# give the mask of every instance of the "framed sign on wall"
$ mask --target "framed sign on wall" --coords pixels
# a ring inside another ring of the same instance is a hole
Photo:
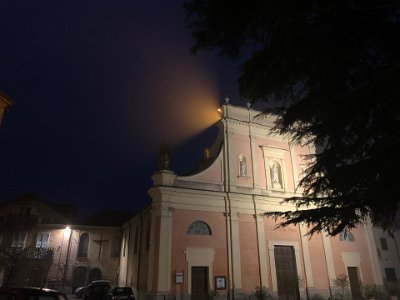
[[[217,290],[221,290],[226,289],[226,276],[215,276],[215,289]]]
[[[176,276],[175,283],[177,284],[181,284],[183,283],[184,275],[183,277],[183,272],[176,272]]]

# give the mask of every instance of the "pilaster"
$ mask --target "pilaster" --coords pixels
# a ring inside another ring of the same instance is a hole
[[[172,232],[172,215],[173,209],[166,207],[161,207],[160,214],[160,240],[158,256],[159,258],[158,271],[158,275],[157,292],[169,292],[171,285],[171,266]]]
[[[240,251],[239,228],[239,213],[237,212],[232,212],[231,215],[231,233],[232,241],[231,239],[232,247],[232,264],[233,276],[234,288],[235,290],[240,289],[242,288],[241,281],[241,266]]]
[[[268,271],[270,268],[268,265],[266,242],[264,226],[264,217],[256,214],[255,217],[257,224],[257,236],[258,244],[259,262],[261,286],[265,286],[266,288],[270,288],[269,285]]]
[[[371,266],[373,271],[374,280],[377,285],[383,285],[383,278],[380,266],[379,259],[377,251],[377,248],[375,244],[375,241],[373,229],[371,222],[367,222],[367,223],[364,227],[364,231],[366,235],[366,238],[368,245],[369,252],[372,264]]]
[[[325,257],[329,283],[330,288],[334,288],[333,281],[335,280],[336,276],[332,251],[332,247],[330,241],[330,237],[328,236],[323,232],[322,233],[323,245],[324,249],[324,253]]]
[[[309,240],[307,236],[306,235],[307,231],[304,225],[300,224],[299,226],[300,236],[302,244],[302,248],[304,264],[306,280],[307,287],[311,288],[314,287],[313,275],[312,270],[312,264],[310,256],[309,247]]]

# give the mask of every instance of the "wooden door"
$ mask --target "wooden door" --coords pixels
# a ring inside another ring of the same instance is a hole
[[[191,274],[191,299],[194,300],[205,300],[208,292],[208,267],[192,267]]]
[[[362,295],[360,281],[358,268],[356,267],[349,267],[347,268],[348,272],[349,280],[351,290],[352,298],[353,300],[356,299],[362,299]]]
[[[275,246],[274,249],[276,270],[278,290],[278,295],[280,300],[298,300],[299,298],[298,276],[297,275],[296,263],[294,249],[292,246]]]

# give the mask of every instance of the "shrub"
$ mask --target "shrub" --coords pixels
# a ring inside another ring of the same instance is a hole
[[[217,291],[213,290],[209,290],[206,296],[207,298],[207,300],[215,300],[218,296],[218,295]]]
[[[384,286],[385,286],[385,289],[390,296],[399,295],[399,286],[395,283],[390,282],[386,282]]]
[[[257,286],[254,294],[257,300],[263,300],[267,299],[271,297],[271,295],[268,290],[267,290],[265,286],[259,287],[261,286]]]
[[[340,274],[338,275],[337,275],[336,279],[333,280],[333,284],[337,287],[341,289],[341,294],[340,296],[342,300],[344,297],[345,288],[347,288],[349,284],[348,277],[346,274]]]
[[[381,292],[379,288],[374,284],[363,284],[362,287],[363,293],[365,298],[370,299],[381,298]]]

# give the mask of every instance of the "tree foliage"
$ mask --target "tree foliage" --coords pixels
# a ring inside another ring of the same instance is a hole
[[[281,226],[306,222],[310,227],[309,234],[325,230],[332,235],[355,227],[370,218],[374,224],[389,230],[393,229],[400,202],[398,190],[399,181],[400,116],[400,1],[377,0],[373,1],[345,1],[251,0],[247,1],[205,0],[186,1],[184,6],[188,17],[188,24],[196,41],[191,51],[219,49],[221,55],[226,55],[234,59],[242,59],[238,81],[241,96],[248,102],[265,101],[273,104],[279,118],[274,128],[275,132],[291,136],[294,142],[315,144],[318,152],[309,158],[309,166],[300,184],[304,189],[303,196],[290,198],[283,201],[296,204],[294,211],[278,212],[268,212],[267,215],[282,219]]]

